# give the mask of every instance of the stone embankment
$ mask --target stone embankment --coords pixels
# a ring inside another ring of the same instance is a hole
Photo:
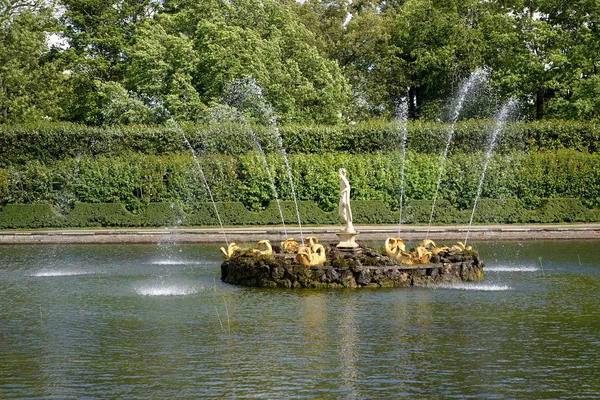
[[[251,251],[237,251],[230,259],[223,262],[221,266],[221,277],[224,282],[238,285],[260,287],[307,288],[335,288],[424,286],[440,283],[457,283],[465,281],[480,281],[483,277],[484,263],[480,260],[476,251],[445,251],[434,256],[431,263],[414,265],[399,264],[396,260],[369,248],[363,248],[360,254],[342,252],[329,248],[327,260],[323,266],[302,266],[295,263],[293,255],[283,254],[264,255],[256,254]]]
[[[51,244],[72,243],[76,244],[93,243],[151,243],[166,242],[189,243],[217,243],[221,244],[225,242],[222,231],[218,228],[191,228],[133,229],[129,228],[115,229],[105,228],[103,229],[69,230],[10,230],[0,231],[0,244]],[[532,225],[479,225],[471,227],[469,241],[496,240],[577,240],[600,239],[600,224],[565,224],[543,225],[530,224]],[[406,241],[421,241],[425,236],[436,241],[464,240],[468,227],[463,225],[449,226],[435,226],[430,229],[426,226],[404,225],[400,236]],[[256,241],[266,239],[276,242],[287,238],[280,226],[264,226],[262,227],[229,227],[224,229],[228,239],[239,243]],[[354,226],[360,233],[360,241],[382,241],[391,236],[398,236],[398,226]],[[324,241],[336,240],[339,226],[330,226],[308,227],[304,226],[303,235],[315,235]],[[287,234],[291,237],[299,238],[301,233],[288,226]]]

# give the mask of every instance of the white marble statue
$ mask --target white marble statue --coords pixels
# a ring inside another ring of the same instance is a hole
[[[344,221],[346,225],[344,232],[352,233],[355,232],[352,221],[352,215],[350,203],[350,185],[346,177],[346,171],[344,168],[340,168],[338,172],[338,176],[340,177],[340,194],[339,207],[338,212],[340,216]]]

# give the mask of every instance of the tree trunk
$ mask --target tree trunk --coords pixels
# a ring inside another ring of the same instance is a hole
[[[543,117],[544,113],[544,98],[545,92],[544,88],[540,85],[538,84],[536,88],[536,119],[540,121]]]
[[[5,103],[0,108],[0,123],[4,123],[7,122],[8,108]],[[0,87],[2,92],[2,94],[0,97],[0,99],[5,100],[1,102],[3,103],[8,98],[7,93],[8,91],[4,81]]]

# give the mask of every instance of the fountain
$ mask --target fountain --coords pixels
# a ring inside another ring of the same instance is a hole
[[[277,191],[270,169],[266,156],[262,147],[256,135],[253,130],[249,127],[246,128],[248,134],[250,135],[262,159],[264,167],[268,177],[273,195],[274,195],[277,206],[282,223],[284,234],[287,238],[288,236],[286,228],[285,221],[283,214]]]
[[[262,240],[253,248],[241,248],[232,242],[227,248],[220,248],[226,260],[221,265],[221,278],[224,282],[246,286],[298,288],[303,287],[347,288],[368,287],[393,287],[426,286],[432,284],[459,283],[465,281],[477,281],[482,279],[484,263],[479,259],[477,252],[459,242],[451,247],[437,247],[433,241],[425,240],[411,251],[407,251],[404,242],[398,238],[387,238],[384,253],[373,248],[359,245],[355,240],[359,234],[353,227],[350,200],[350,187],[346,170],[342,168],[338,172],[340,179],[340,193],[339,214],[345,225],[337,234],[341,242],[327,245],[320,244],[315,236],[305,238],[300,244],[293,239],[288,239],[273,247],[269,240]]]
[[[278,147],[283,158],[290,187],[296,211],[301,240],[303,240],[302,226],[299,208],[293,178],[289,164],[288,160],[287,155],[278,126],[277,125],[276,118],[273,114],[270,120],[276,136]]]
[[[399,214],[398,236],[401,232],[403,204],[404,200],[404,179],[406,155],[407,129],[408,105],[407,99],[405,96],[396,107],[395,123],[396,127],[400,134],[401,165],[400,174],[401,175],[400,182]]]
[[[492,133],[485,161],[480,178],[472,212],[470,218],[466,236],[464,243],[467,243],[468,239],[478,202],[482,189],[486,171],[491,159],[492,153],[496,143],[496,140],[500,132],[510,113],[514,108],[517,100],[511,99],[502,107],[496,119],[496,125],[494,130]]]
[[[217,208],[216,202],[215,202],[209,185],[205,175],[201,164],[196,154],[195,150],[186,137],[185,133],[173,119],[170,120],[174,123],[178,130],[180,131],[185,144],[190,151],[203,181],[208,194],[214,209],[217,218],[226,244],[229,245],[223,223]]]
[[[245,116],[240,113],[247,108],[248,100],[259,100],[250,103],[252,107],[256,107],[257,104],[262,105],[257,113],[261,117],[271,114],[270,107],[264,103],[267,101],[262,97],[262,93],[260,88],[252,78],[239,79],[225,89],[226,95],[221,99],[224,103],[235,108],[233,119],[240,123],[245,129],[248,136],[257,149],[260,155],[269,180],[270,186],[277,205],[285,236],[288,237],[285,221],[276,186],[263,148],[256,134],[247,121]],[[213,120],[218,120],[222,119],[213,115]],[[293,188],[292,191],[295,200],[295,194]]]
[[[433,215],[444,170],[444,165],[454,133],[456,123],[460,115],[464,103],[469,92],[474,86],[478,82],[485,78],[487,73],[484,69],[479,69],[472,73],[468,80],[465,81],[461,86],[459,90],[457,99],[451,117],[451,123],[441,161],[440,166],[437,183],[432,205],[426,237],[428,239],[433,217]]]
[[[262,95],[262,89],[251,76],[245,78],[239,79],[228,88],[229,98],[227,104],[234,105],[238,108],[243,107],[249,100],[254,100],[251,106],[258,109],[257,113],[261,119],[265,120],[272,130],[279,151],[283,159],[287,177],[295,207],[301,240],[303,240],[302,224],[295,188],[294,182],[285,147],[279,130],[276,117],[271,106]],[[283,220],[283,215],[280,207],[280,214]],[[266,157],[264,161],[266,164]]]
[[[268,240],[261,241],[252,249],[241,248],[234,243],[220,250],[226,258],[221,267],[221,277],[224,282],[248,286],[271,287],[360,287],[421,286],[482,280],[484,265],[475,250],[466,245],[468,233],[464,243],[459,242],[452,246],[438,246],[428,238],[444,168],[444,164],[463,105],[471,89],[486,76],[486,72],[481,69],[474,72],[461,86],[452,112],[451,123],[441,161],[426,237],[418,246],[407,251],[404,241],[399,237],[387,237],[382,251],[356,243],[359,233],[354,229],[350,200],[350,185],[345,168],[339,169],[340,187],[339,215],[345,226],[337,233],[340,242],[326,245],[319,244],[317,237],[302,238],[300,243],[290,238],[273,247]],[[401,230],[405,159],[407,133],[406,124],[407,104],[404,98],[397,107],[395,121],[396,129],[400,134],[401,158],[401,177],[398,236]],[[515,102],[511,101],[505,105],[498,116],[496,128],[493,132],[469,225],[471,225],[487,167],[498,134]],[[277,144],[283,155],[293,192],[293,182],[281,138],[278,132],[273,114],[269,111],[269,115],[277,135]],[[299,225],[300,217],[296,203]]]

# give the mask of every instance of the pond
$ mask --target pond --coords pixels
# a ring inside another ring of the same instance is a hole
[[[221,256],[216,245],[124,245],[0,246],[0,397],[5,398],[387,398],[600,398],[600,262],[596,242],[472,242],[486,264],[484,282],[431,288],[295,290],[236,287],[219,282]]]

